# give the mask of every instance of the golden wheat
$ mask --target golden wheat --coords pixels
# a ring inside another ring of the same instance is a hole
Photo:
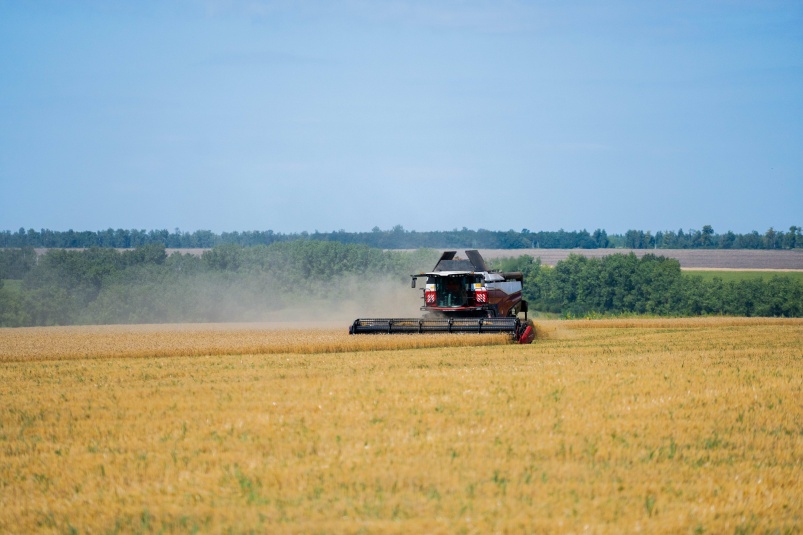
[[[644,532],[659,533],[799,532],[803,516],[803,321],[706,319],[652,322],[541,322],[536,344],[303,354],[219,355],[137,358],[119,348],[124,358],[76,358],[74,348],[67,360],[14,361],[0,364],[0,532],[332,532]],[[177,327],[175,333],[218,344],[231,327]],[[170,334],[169,328],[136,327],[129,342],[122,327],[114,332],[116,343],[135,344],[147,332]],[[89,328],[94,334],[109,335],[107,328]],[[19,331],[3,332],[3,343]]]
[[[511,341],[510,336],[500,334],[466,335],[435,334],[423,336],[399,335],[367,335],[349,336],[346,327],[335,328],[328,326],[309,325],[305,329],[296,324],[206,324],[58,327],[11,329],[0,329],[0,362],[95,358],[152,357],[288,353],[299,354],[448,347],[462,347],[505,344]]]

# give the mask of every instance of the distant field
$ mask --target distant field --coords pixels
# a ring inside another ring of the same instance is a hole
[[[798,533],[803,520],[803,320],[727,318],[539,321],[539,340],[526,347],[495,339],[490,346],[412,348],[423,336],[411,335],[348,337],[345,326],[205,325],[0,329],[0,448],[0,533],[360,533]]]
[[[803,271],[780,271],[766,270],[762,271],[734,270],[688,270],[683,272],[688,276],[699,276],[708,281],[719,278],[726,282],[737,282],[745,280],[757,279],[768,280],[774,277],[782,277],[791,279],[796,281],[803,282]]]
[[[803,270],[803,250],[744,250],[674,249],[528,249],[512,250],[494,249],[492,250],[481,250],[482,255],[487,259],[528,255],[541,259],[542,264],[553,266],[559,261],[565,259],[571,254],[577,254],[592,258],[598,258],[618,253],[625,254],[632,252],[639,257],[648,254],[678,259],[682,268],[703,268],[749,270]]]

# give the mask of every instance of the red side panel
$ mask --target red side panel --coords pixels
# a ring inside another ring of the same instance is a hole
[[[519,344],[529,344],[533,342],[535,337],[535,333],[531,325],[527,325],[527,327],[519,338]]]

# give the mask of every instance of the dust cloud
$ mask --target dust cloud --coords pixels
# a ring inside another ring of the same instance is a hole
[[[393,277],[345,275],[326,281],[310,280],[300,284],[289,284],[263,273],[237,279],[205,275],[183,280],[180,284],[148,289],[125,287],[125,295],[115,292],[102,293],[95,305],[107,312],[115,310],[103,323],[276,323],[296,324],[310,322],[335,326],[348,326],[357,318],[376,317],[420,317],[423,303],[421,288],[412,289],[408,278]]]
[[[431,265],[433,253],[427,250],[406,256],[389,254],[387,258],[379,258],[374,254],[364,257],[325,251],[329,256],[315,256],[313,251],[274,251],[266,249],[222,250],[215,258],[200,259],[175,252],[163,264],[137,263],[92,278],[86,275],[65,277],[59,275],[60,264],[42,267],[44,273],[33,279],[29,310],[21,307],[19,315],[25,325],[65,325],[261,323],[271,322],[286,323],[320,322],[349,325],[357,318],[384,317],[420,317],[423,303],[421,288],[411,289],[409,273],[420,272],[419,264]]]
[[[356,318],[377,317],[419,317],[422,313],[419,308],[423,305],[421,289],[412,289],[409,283],[405,284],[396,278],[384,277],[369,278],[353,276],[345,276],[325,284],[317,284],[308,292],[288,292],[279,296],[285,303],[278,309],[235,310],[233,316],[241,319],[250,316],[259,321],[281,322],[310,321],[318,323],[350,325]]]

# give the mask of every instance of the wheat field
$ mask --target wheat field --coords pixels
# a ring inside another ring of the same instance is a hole
[[[257,354],[315,354],[340,352],[497,345],[513,342],[509,335],[491,334],[458,336],[446,334],[435,334],[427,336],[348,336],[348,326],[327,324],[275,323],[235,324],[121,325],[76,327],[40,327],[9,329],[0,329],[0,362],[20,361],[131,358]]]
[[[521,347],[499,337],[394,335],[348,337],[345,326],[311,329],[213,325],[0,329],[0,533],[254,532],[264,533],[534,533],[800,533],[803,517],[803,320],[708,318],[692,319],[541,321],[535,344]]]

